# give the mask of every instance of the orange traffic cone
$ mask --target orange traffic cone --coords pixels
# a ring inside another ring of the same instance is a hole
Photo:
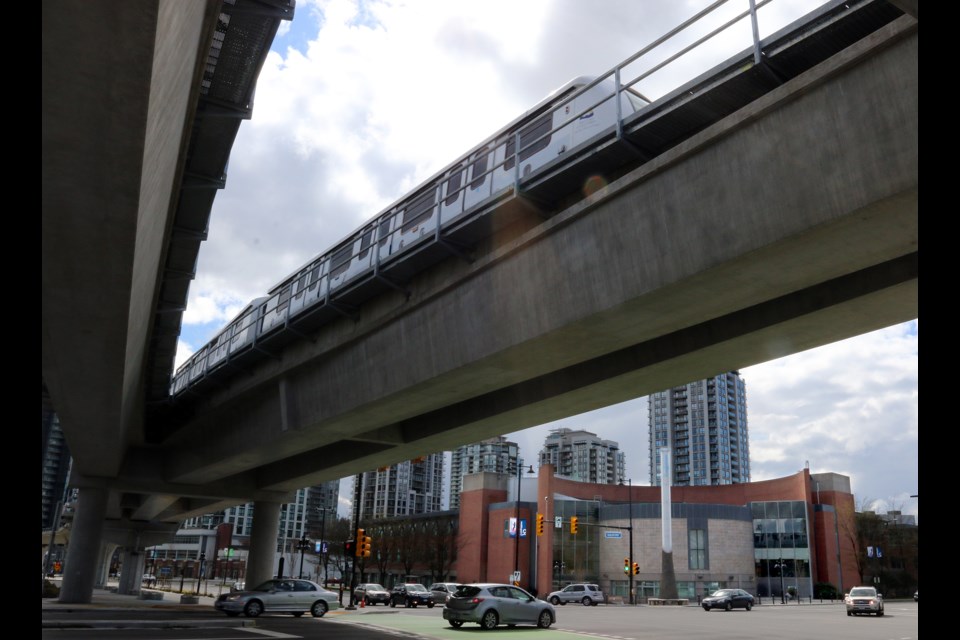
[[[360,608],[365,608],[365,598],[361,598],[360,603]]]

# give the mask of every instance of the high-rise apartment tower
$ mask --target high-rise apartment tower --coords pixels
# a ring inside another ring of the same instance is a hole
[[[463,476],[474,473],[487,472],[513,476],[517,474],[518,452],[518,447],[517,443],[509,441],[503,436],[499,436],[460,447],[452,452],[451,463],[450,491],[449,508],[453,510],[459,509]]]
[[[574,430],[567,428],[553,429],[546,438],[539,455],[539,465],[550,464],[554,465],[557,475],[578,481],[602,484],[617,484],[625,479],[625,457],[617,442],[600,438],[595,434],[584,430]]]
[[[750,462],[745,383],[736,370],[713,376],[650,395],[648,405],[650,484],[658,487],[661,483],[659,449],[666,447],[671,451],[673,462],[673,476],[671,484],[675,486],[718,485],[750,482]]]

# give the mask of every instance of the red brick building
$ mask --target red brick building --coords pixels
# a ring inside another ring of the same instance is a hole
[[[623,565],[638,563],[633,582],[638,598],[655,597],[660,589],[661,541],[660,487],[589,484],[555,477],[552,465],[543,465],[537,478],[523,478],[521,500],[516,502],[517,478],[485,473],[465,477],[461,501],[456,579],[461,582],[509,580],[515,570],[520,570],[520,585],[542,595],[572,581],[598,583],[610,595],[628,596],[630,579]],[[812,474],[806,469],[789,477],[734,485],[672,487],[672,531],[675,574],[681,597],[693,597],[720,587],[739,587],[761,596],[778,596],[784,592],[809,597],[817,583],[829,583],[841,591],[859,582],[854,543],[854,501],[848,477],[832,473]],[[544,514],[544,534],[536,536],[537,513]],[[571,517],[578,518],[577,534],[570,533]]]

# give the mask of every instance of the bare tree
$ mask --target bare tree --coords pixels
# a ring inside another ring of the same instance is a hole
[[[430,524],[425,540],[426,544],[426,563],[431,573],[432,581],[446,581],[462,546],[458,536],[458,520],[454,518],[444,518],[436,520]]]
[[[873,513],[869,509],[875,501],[869,498],[865,498],[860,501],[859,509],[855,502],[836,504],[836,511],[839,532],[842,539],[853,551],[853,557],[857,570],[857,578],[855,582],[859,584],[863,581],[865,566],[866,554],[862,552],[863,547],[860,526],[863,513]]]

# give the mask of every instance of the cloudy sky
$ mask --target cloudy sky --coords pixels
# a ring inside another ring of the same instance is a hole
[[[707,5],[707,0],[486,0],[480,3],[455,0],[298,0],[294,21],[283,24],[259,77],[252,120],[242,123],[230,160],[226,188],[217,195],[185,316],[178,357],[178,365],[248,303],[472,147],[573,77],[603,74]],[[876,500],[917,515],[918,467],[918,322],[913,322],[742,370],[747,386],[752,470],[755,481],[794,473],[808,462],[811,470],[850,474],[858,500]],[[637,400],[510,435],[521,444],[521,456],[533,461],[548,430],[562,426],[584,428],[619,443],[627,453],[628,474],[636,484],[648,484],[646,399]],[[644,82],[640,89],[652,99],[751,44],[749,23],[742,22]],[[821,4],[818,0],[776,0],[759,12],[761,38]],[[698,38],[748,5],[737,0],[684,39]]]

